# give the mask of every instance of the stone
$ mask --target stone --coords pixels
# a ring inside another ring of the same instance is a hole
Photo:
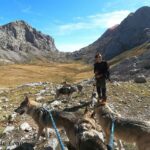
[[[138,76],[134,79],[135,84],[136,83],[146,83],[146,79],[144,75],[140,75]]]
[[[11,114],[8,116],[8,122],[11,123],[16,119],[17,114],[15,113]]]
[[[54,108],[57,107],[61,105],[63,103],[60,101],[56,100],[50,104],[50,106],[52,109],[56,109]]]
[[[3,102],[8,102],[10,100],[6,97],[0,97],[0,101]]]
[[[26,122],[25,122],[21,124],[20,127],[21,130],[26,131],[28,132],[32,130],[32,127]]]
[[[45,97],[41,96],[37,96],[36,99],[36,101],[41,101],[45,99]]]
[[[8,146],[7,145],[6,150],[13,150],[18,146],[14,144],[15,145]]]
[[[4,129],[3,133],[7,134],[13,131],[15,128],[14,126],[8,126]]]

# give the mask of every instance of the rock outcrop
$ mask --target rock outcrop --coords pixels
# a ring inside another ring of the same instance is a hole
[[[125,81],[134,80],[139,83],[146,82],[146,78],[149,78],[150,72],[150,46],[149,48],[150,42],[147,43],[142,45],[129,51],[126,51],[126,53],[123,53],[115,58],[115,60],[120,59],[120,61],[119,62],[115,61],[117,62],[115,66],[112,65],[111,70],[112,79]],[[139,49],[141,51],[138,51],[138,47]],[[132,55],[131,57],[131,53],[133,53]],[[123,56],[124,58],[120,57]],[[140,54],[137,53],[141,52],[140,53]]]
[[[6,63],[19,62],[19,63],[32,61],[37,59],[38,60],[44,60],[44,59],[48,60],[52,60],[57,59],[60,55],[54,43],[54,39],[51,36],[47,35],[44,34],[34,28],[33,28],[25,22],[21,20],[21,21],[12,22],[2,26],[0,26],[0,62]]]

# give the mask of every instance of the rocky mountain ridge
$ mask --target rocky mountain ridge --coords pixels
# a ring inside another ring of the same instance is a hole
[[[60,55],[55,45],[54,40],[51,36],[47,35],[44,34],[27,24],[25,21],[20,20],[18,21],[12,22],[2,26],[0,26],[0,62],[9,63],[16,62],[14,63],[19,62],[19,63],[32,61],[38,59],[36,60],[41,60],[45,59],[48,60],[52,60],[57,59]]]
[[[150,42],[147,42],[131,50],[125,52],[119,55],[113,59],[109,62],[112,66],[110,70],[111,70],[112,78],[115,78],[113,79],[118,80],[127,81],[136,79],[138,77],[147,78],[145,77],[150,77]],[[116,65],[113,65],[114,64]]]
[[[88,46],[81,49],[70,54],[71,57],[76,60],[80,60],[80,59],[84,60],[88,62],[93,62],[93,59],[96,52],[101,52],[104,57],[104,58],[108,60],[113,58],[114,57],[127,50],[131,49],[144,43],[148,41],[150,41],[150,7],[147,6],[139,8],[135,13],[130,13],[120,24],[108,29],[101,37],[94,42]]]
[[[72,53],[63,53],[58,51],[55,45],[54,40],[51,36],[44,34],[32,27],[22,20],[9,23],[0,27],[0,62],[7,63],[18,63],[28,62],[36,60],[50,60],[54,61],[71,59],[76,60],[81,60],[85,61],[89,63],[93,62],[94,56],[96,52],[101,52],[105,59],[109,60],[122,53],[127,50],[131,49],[144,43],[150,40],[150,7],[146,6],[138,9],[135,13],[131,13],[118,25],[114,26],[110,28],[98,39],[90,45]]]
[[[22,21],[18,21],[7,24],[3,26],[1,26],[1,36],[3,35],[5,39],[8,38],[7,40],[3,42],[1,40],[1,45],[0,45],[2,49],[18,50],[24,50],[22,46],[23,46],[23,43],[29,43],[33,46],[37,48],[42,50],[53,51],[57,51],[56,47],[55,47],[53,38],[48,35],[45,35],[30,26],[25,22],[21,20]],[[15,41],[10,46],[9,40],[11,40],[11,39]],[[9,36],[10,38],[7,37]]]

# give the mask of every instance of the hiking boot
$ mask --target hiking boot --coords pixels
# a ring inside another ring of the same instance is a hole
[[[98,96],[98,102],[101,102],[102,101],[102,97],[100,96]]]
[[[101,102],[101,104],[106,104],[106,98],[103,98]]]
[[[102,99],[100,98],[98,98],[98,103],[101,103],[102,101]]]

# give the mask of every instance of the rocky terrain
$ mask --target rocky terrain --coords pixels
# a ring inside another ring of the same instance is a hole
[[[101,52],[105,59],[109,60],[123,52],[124,52],[142,44],[150,40],[150,7],[147,6],[139,8],[136,12],[132,13],[130,13],[120,24],[108,29],[101,37],[94,42],[88,46],[83,48],[78,51],[72,52],[74,53],[69,54],[73,59],[78,60],[83,60],[87,62],[93,62],[94,56],[96,52]]]
[[[150,73],[150,43],[148,42],[131,50],[127,51],[116,57],[109,62],[111,67],[110,71],[111,69],[112,78],[116,79],[114,80],[127,81],[132,80],[138,78],[144,78],[149,77]],[[117,80],[116,78],[117,76]]]
[[[64,54],[59,52],[56,47],[54,41],[54,39],[50,36],[42,33],[29,25],[24,21],[21,20],[19,21],[12,22],[2,26],[0,26],[0,64],[17,63],[27,63],[32,62],[37,60],[40,61],[58,61],[59,59],[62,60]]]
[[[0,64],[25,63],[32,63],[38,61],[46,62],[41,64],[33,65],[13,65],[1,66],[1,75],[5,81],[1,82],[4,86],[8,82],[6,81],[13,82],[13,87],[5,88],[0,88],[0,150],[10,150],[15,148],[19,145],[30,147],[33,147],[38,150],[48,149],[52,149],[56,150],[58,146],[58,142],[53,128],[49,131],[51,136],[47,142],[43,135],[38,144],[34,145],[32,144],[37,134],[37,126],[30,117],[26,115],[20,116],[13,112],[15,108],[17,108],[26,95],[38,102],[42,103],[45,108],[70,111],[76,114],[82,116],[84,110],[87,104],[91,111],[93,109],[88,105],[91,100],[91,96],[93,89],[93,81],[91,78],[93,74],[91,66],[81,67],[83,64],[79,65],[78,63],[67,65],[63,64],[58,64],[56,70],[56,64],[47,62],[51,61],[65,61],[69,58],[77,60],[83,60],[89,63],[93,63],[93,59],[96,52],[98,51],[102,53],[106,59],[110,59],[108,62],[110,65],[111,78],[112,82],[107,82],[108,90],[108,102],[112,109],[118,112],[124,117],[141,120],[149,120],[150,116],[150,53],[150,7],[142,7],[134,13],[129,14],[127,18],[122,21],[120,25],[115,26],[109,29],[96,41],[90,45],[78,51],[71,53],[60,53],[55,46],[53,38],[47,35],[45,35],[33,28],[23,21],[16,21],[0,27]],[[83,85],[83,93],[74,93],[72,97],[69,101],[64,97],[59,99],[55,99],[56,89],[61,86],[59,83],[63,79],[73,82],[85,79],[78,84]],[[134,144],[123,143],[125,150],[137,150]],[[64,141],[68,140],[63,129],[59,132]],[[33,83],[24,83],[34,80]],[[115,143],[115,148],[118,149],[118,147]],[[102,139],[105,137],[102,133]],[[49,75],[52,70],[53,74]],[[88,75],[90,79],[86,79]],[[37,81],[44,81],[42,82],[35,82]],[[54,78],[56,82],[54,84]],[[66,150],[69,148],[65,147]],[[21,82],[22,84],[18,86]]]
[[[20,144],[23,146],[32,147],[32,143],[37,133],[37,128],[34,122],[29,116],[25,115],[21,116],[14,113],[14,109],[18,107],[21,101],[23,101],[25,95],[27,95],[31,98],[36,100],[38,102],[42,103],[44,107],[52,109],[72,111],[76,114],[82,114],[85,108],[86,104],[91,101],[91,96],[93,88],[93,81],[90,79],[79,82],[84,86],[83,94],[79,93],[73,93],[72,99],[66,100],[65,98],[55,99],[55,94],[56,88],[60,86],[59,84],[55,84],[47,82],[30,83],[16,87],[17,88],[1,89],[0,92],[0,108],[1,112],[0,117],[0,149],[13,149]],[[150,79],[148,78],[146,83],[139,84],[133,81],[125,82],[121,82],[113,81],[112,83],[108,82],[108,102],[112,109],[118,112],[124,117],[128,117],[133,119],[144,120],[149,120],[150,116],[150,106],[149,102],[150,96]],[[33,147],[38,150],[43,149],[53,149],[55,150],[58,144],[54,130],[49,131],[51,135],[50,140],[46,141],[44,135],[37,144]],[[131,144],[124,143],[125,150],[136,150],[135,146]],[[67,139],[65,133],[62,129],[60,132],[62,139],[66,141]],[[102,137],[103,140],[103,134]],[[117,144],[116,147],[117,150]]]

